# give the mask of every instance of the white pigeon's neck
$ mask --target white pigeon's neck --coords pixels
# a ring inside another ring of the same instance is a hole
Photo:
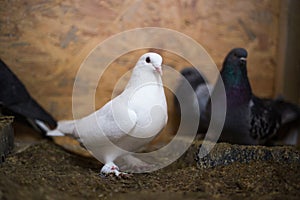
[[[152,69],[150,68],[143,68],[141,67],[137,68],[137,67],[133,69],[131,77],[126,87],[126,89],[133,89],[137,87],[139,87],[144,84],[152,83],[156,83],[160,86],[162,86],[162,82],[161,75]]]

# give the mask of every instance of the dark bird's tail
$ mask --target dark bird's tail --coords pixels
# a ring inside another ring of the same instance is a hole
[[[283,144],[294,145],[295,145],[299,144],[300,140],[300,107],[294,104],[285,101],[281,98],[279,98],[275,100],[274,105],[276,109],[281,117],[281,126],[279,130],[274,139],[277,141],[282,141]]]
[[[51,129],[56,128],[57,124],[56,120],[45,110],[33,99],[31,97],[31,99],[25,102],[21,102],[18,104],[9,106],[9,110],[20,115],[24,116],[31,126],[37,130],[45,134],[46,133]]]
[[[37,130],[46,133],[51,129],[56,127],[57,123],[55,119],[36,102],[30,95],[25,86],[18,78],[1,59],[0,62],[0,104],[2,108],[2,111],[6,114],[15,116],[17,120],[21,118],[21,121],[26,121],[33,127]]]

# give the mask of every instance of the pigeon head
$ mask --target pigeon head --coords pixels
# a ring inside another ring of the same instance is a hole
[[[201,84],[205,83],[205,81],[203,77],[202,77],[200,73],[196,68],[192,67],[187,67],[189,68],[184,68],[181,72],[182,76],[188,81],[194,90]]]
[[[225,86],[226,84],[233,85],[241,85],[244,80],[248,80],[246,66],[247,52],[245,49],[241,48],[235,48],[229,52],[224,61],[222,70],[221,71],[221,75],[223,79]]]
[[[162,62],[162,58],[159,54],[150,52],[141,56],[138,62],[138,65],[145,67],[149,67],[160,74],[161,76],[162,74],[162,66],[161,68]]]
[[[227,56],[226,56],[224,65],[228,65],[233,67],[234,66],[246,66],[247,54],[248,54],[246,50],[242,48],[235,48],[230,51]]]
[[[240,102],[244,102],[248,101],[251,97],[252,92],[251,89],[247,74],[247,67],[246,69],[247,61],[246,63],[247,56],[247,52],[245,49],[241,48],[235,48],[230,51],[226,57],[223,64],[223,68],[221,70],[221,75],[226,91],[227,96],[229,99],[228,101],[233,103],[234,104]]]

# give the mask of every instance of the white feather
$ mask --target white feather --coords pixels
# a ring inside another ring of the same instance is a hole
[[[54,131],[50,131],[47,135],[70,135],[81,140],[88,150],[90,150],[94,156],[102,161],[106,164],[103,168],[102,172],[107,173],[107,167],[112,165],[113,161],[119,157],[124,156],[150,142],[163,128],[166,124],[167,120],[167,107],[165,95],[160,74],[162,61],[161,56],[155,53],[147,53],[141,57],[134,68],[130,79],[124,91],[118,96],[106,104],[100,109],[84,118],[72,121],[62,121],[58,123],[58,127]],[[146,62],[146,57],[150,58],[150,62]],[[118,175],[114,169],[110,171]]]

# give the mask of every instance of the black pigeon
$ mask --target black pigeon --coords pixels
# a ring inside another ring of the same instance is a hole
[[[206,105],[209,100],[210,96],[209,91],[212,91],[212,86],[208,84],[206,80],[195,67],[187,67],[180,72],[183,77],[179,82],[174,95],[174,102],[175,108],[177,112],[184,120],[189,121],[190,117],[194,116],[197,111],[197,107],[199,108],[200,116],[199,126],[198,129],[198,133],[206,133],[208,126],[208,120],[206,114]],[[183,111],[185,113],[181,113],[180,110],[181,108],[178,99],[182,99],[182,103],[185,107]],[[193,96],[187,88],[188,87],[192,87],[193,91],[194,91],[196,96]]]
[[[1,59],[0,60],[0,105],[1,109],[4,114],[11,115],[15,116],[17,120],[25,121],[29,123],[32,127],[41,132],[46,133],[49,129],[49,127],[56,127],[57,124],[55,119],[36,102],[30,95],[23,84]]]
[[[242,48],[236,48],[231,50],[225,59],[220,73],[221,75],[218,81],[222,81],[223,80],[226,93],[227,107],[226,117],[224,127],[219,140],[220,141],[238,144],[268,144],[268,142],[275,138],[281,128],[290,123],[298,122],[300,118],[300,110],[298,106],[286,102],[282,100],[275,100],[259,98],[252,94],[251,86],[250,85],[247,74],[247,51]],[[213,91],[212,95],[216,95],[218,100],[218,92]]]

